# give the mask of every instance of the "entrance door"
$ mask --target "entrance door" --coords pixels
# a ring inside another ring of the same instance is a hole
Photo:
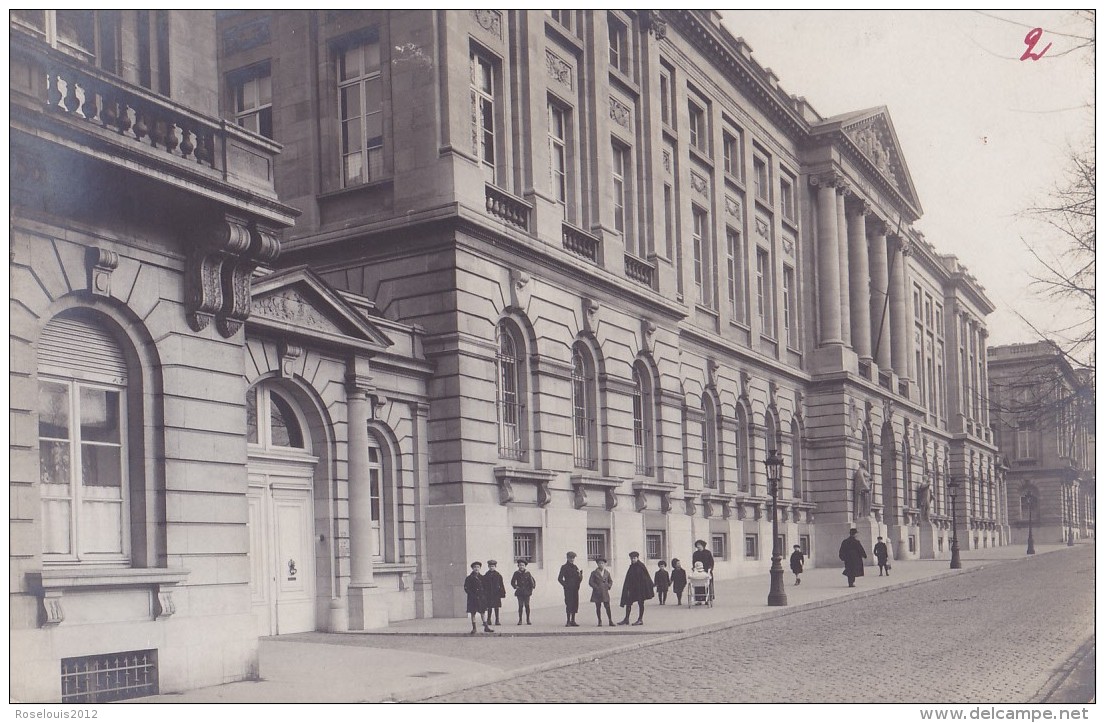
[[[315,603],[313,527],[312,468],[302,466],[256,470],[257,465],[251,464],[248,496],[251,564],[250,585],[253,612],[259,635],[274,635],[315,630]]]

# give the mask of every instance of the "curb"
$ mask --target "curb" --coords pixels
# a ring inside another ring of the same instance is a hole
[[[1042,683],[1037,686],[1033,686],[1037,691],[1028,701],[1035,704],[1050,704],[1049,700],[1082,662],[1086,658],[1095,653],[1096,643],[1096,633],[1091,633],[1086,639],[1076,645],[1071,652],[1063,657],[1063,661],[1057,666],[1041,675]]]
[[[480,674],[451,680],[406,691],[377,696],[365,702],[420,702],[426,699],[471,688],[587,662],[655,645],[659,645],[801,612],[830,606],[906,588],[976,571],[1023,560],[1030,557],[1026,555],[1006,560],[988,561],[969,568],[945,571],[925,577],[893,584],[880,588],[802,604],[794,607],[780,608],[736,619],[691,628],[675,633],[661,634],[646,640],[527,666],[507,671]],[[1058,673],[1049,670],[1041,687]],[[1061,552],[1063,548],[1039,554],[1050,554]]]

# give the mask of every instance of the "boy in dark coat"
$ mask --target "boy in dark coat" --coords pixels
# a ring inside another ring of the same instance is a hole
[[[466,608],[471,620],[472,628],[470,634],[476,634],[477,630],[475,618],[478,613],[485,632],[495,632],[488,625],[484,616],[483,580],[480,571],[483,563],[476,561],[470,565],[471,572],[464,582],[464,588],[467,598]]]
[[[682,568],[679,558],[673,558],[672,563],[671,580],[672,590],[677,598],[677,605],[681,606],[681,596],[683,591],[687,585],[686,569]]]
[[[803,571],[804,565],[804,556],[801,550],[801,546],[795,543],[789,562],[791,570],[795,576],[795,585],[800,585],[800,575]]]
[[[877,538],[877,542],[873,549],[873,554],[875,555],[879,569],[879,575],[883,577],[884,573],[889,577],[890,567],[887,563],[889,554],[888,547],[881,536]]]
[[[656,590],[656,594],[660,605],[665,605],[668,589],[670,585],[670,579],[669,574],[666,568],[666,563],[662,560],[658,562],[658,569],[654,577],[654,582]]]
[[[483,577],[483,590],[487,623],[491,625],[492,613],[494,611],[495,625],[501,625],[499,615],[502,600],[506,595],[504,581],[501,575],[497,570],[497,560],[487,560],[488,571]]]
[[[566,555],[566,563],[559,569],[558,582],[563,586],[567,621],[565,627],[579,627],[574,618],[578,611],[579,589],[582,583],[582,571],[574,564],[577,554],[569,551]]]
[[[643,625],[644,602],[654,596],[654,583],[645,566],[639,559],[639,553],[635,551],[629,554],[631,563],[628,569],[623,584],[620,605],[626,609],[625,617],[618,625],[629,625],[629,618],[633,603],[637,603],[638,609],[638,618],[632,625]]]
[[[849,537],[842,541],[839,551],[839,559],[845,563],[843,573],[848,579],[849,587],[855,587],[855,578],[864,575],[863,561],[867,556],[863,546],[857,538],[858,530],[854,528],[849,531]]]
[[[589,579],[589,585],[592,591],[590,600],[595,604],[596,615],[598,620],[598,626],[602,627],[602,609],[605,608],[609,625],[613,628],[609,591],[613,583],[610,573],[605,567],[606,559],[599,556],[596,560],[596,567],[591,573]]]
[[[518,570],[512,576],[511,583],[518,601],[518,625],[522,625],[522,614],[524,608],[527,625],[530,625],[530,598],[536,586],[533,576],[526,570],[526,560],[518,559]]]

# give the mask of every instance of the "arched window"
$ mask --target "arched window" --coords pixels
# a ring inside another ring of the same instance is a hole
[[[386,525],[384,482],[385,471],[382,451],[370,435],[368,451],[369,499],[372,534],[372,552],[374,560],[383,562],[386,550],[384,532]]]
[[[750,431],[747,413],[743,405],[737,404],[737,427],[736,432],[737,454],[737,481],[739,490],[745,492],[749,491],[749,481],[751,476],[749,472],[749,465]]]
[[[636,475],[652,476],[654,472],[653,462],[655,453],[654,438],[654,396],[651,375],[642,362],[638,361],[633,365],[633,425]]]
[[[309,439],[304,433],[305,425],[295,406],[280,393],[267,386],[254,386],[246,394],[247,428],[247,441],[264,449],[295,449],[309,452]]]
[[[522,371],[524,367],[524,347],[508,322],[502,321],[497,328],[497,353],[496,400],[500,457],[524,461],[526,454],[524,415],[525,411],[523,378]]]
[[[714,489],[718,488],[718,447],[717,443],[718,417],[715,404],[709,391],[704,391],[702,395],[702,404],[704,415],[702,441],[703,465],[703,480],[705,488]]]
[[[793,494],[796,499],[803,499],[804,495],[804,460],[803,445],[800,426],[796,420],[792,419],[791,424],[792,454],[792,464],[791,466],[793,478],[792,482],[793,486]]]
[[[69,314],[52,319],[40,334],[38,353],[38,403],[43,555],[46,562],[129,562],[131,549],[131,460],[141,458],[128,443],[128,364],[116,336],[92,315]]]
[[[578,342],[573,350],[572,365],[572,407],[575,466],[584,469],[597,469],[596,403],[597,394],[595,368],[589,352]]]

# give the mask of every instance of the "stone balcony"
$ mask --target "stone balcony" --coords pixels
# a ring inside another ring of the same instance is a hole
[[[75,162],[65,151],[213,201],[227,209],[277,229],[291,225],[298,212],[279,202],[274,185],[273,163],[281,145],[224,120],[204,115],[163,96],[129,83],[20,32],[10,31],[10,126],[12,133],[12,182],[31,182],[47,173],[61,177],[66,169],[49,166]]]

